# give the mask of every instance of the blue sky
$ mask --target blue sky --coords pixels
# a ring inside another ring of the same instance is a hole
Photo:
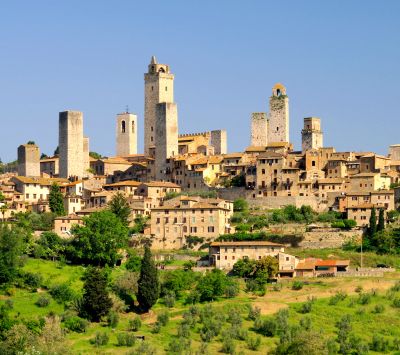
[[[303,116],[321,116],[326,146],[334,146],[339,150],[370,150],[386,154],[389,144],[400,143],[398,105],[400,101],[399,79],[400,47],[400,1],[339,0],[333,1],[254,1],[216,0],[190,1],[132,1],[72,0],[1,1],[0,8],[0,156],[4,162],[15,159],[18,145],[33,139],[47,155],[53,152],[58,142],[58,112],[68,109],[83,110],[85,133],[91,140],[91,149],[110,156],[114,154],[115,144],[114,132],[115,116],[129,105],[130,111],[138,114],[140,134],[139,149],[143,147],[143,75],[152,54],[156,55],[159,62],[169,64],[175,76],[175,100],[178,104],[180,133],[184,133],[223,128],[228,130],[228,151],[240,151],[249,144],[251,112],[266,111],[272,86],[277,82],[285,84],[290,100],[290,140],[299,148]]]

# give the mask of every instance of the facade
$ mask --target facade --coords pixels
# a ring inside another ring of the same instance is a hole
[[[59,112],[59,159],[60,157],[59,166],[59,175],[63,178],[76,177],[81,178],[84,176],[83,131],[83,116],[82,112],[76,111]]]
[[[55,156],[51,158],[41,159],[40,162],[40,174],[46,174],[50,177],[55,177],[59,175],[59,157]]]
[[[82,217],[78,216],[74,214],[68,214],[70,215],[60,217],[56,217],[54,221],[54,232],[59,236],[62,238],[69,238],[72,236],[71,232],[71,228],[75,225],[83,225],[83,222]]]
[[[252,113],[251,120],[251,141],[250,145],[253,147],[263,147],[267,146],[268,142],[268,118],[266,113],[258,112],[256,113]]]
[[[320,118],[314,117],[304,118],[304,127],[302,131],[302,151],[304,152],[311,149],[318,149],[323,147],[323,133],[321,130],[321,122]]]
[[[32,144],[28,144],[20,145],[18,148],[18,175],[22,176],[31,177],[40,177],[40,151],[38,146],[33,143]]]
[[[153,56],[148,67],[148,72],[144,75],[145,85],[145,97],[144,120],[144,151],[146,155],[150,155],[150,148],[155,146],[156,142],[156,116],[157,118],[156,109],[157,105],[161,103],[174,103],[174,75],[170,71],[169,66],[164,64],[158,64],[156,58]]]
[[[137,116],[127,112],[117,115],[116,122],[116,155],[120,157],[129,156],[127,155],[137,154]]]
[[[227,152],[227,134],[226,130],[212,130],[211,133],[210,145],[214,148],[214,154],[218,155],[221,154],[226,154]]]
[[[270,111],[269,115],[268,138],[268,143],[279,142],[289,142],[289,100],[286,94],[286,88],[282,84],[278,83],[273,87],[272,92],[272,96],[270,97],[269,104]]]

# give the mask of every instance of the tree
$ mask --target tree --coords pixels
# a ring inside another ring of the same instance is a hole
[[[88,319],[93,322],[99,322],[103,316],[108,314],[112,306],[112,301],[107,290],[108,284],[107,276],[105,272],[97,268],[90,267],[87,270],[84,277],[83,295],[80,313],[81,316]]]
[[[236,200],[235,199],[233,207],[235,212],[243,212],[248,210],[248,202],[244,199],[240,198]]]
[[[382,207],[379,211],[379,215],[377,228],[377,232],[383,231],[385,228],[385,212],[383,208]]]
[[[112,198],[108,205],[109,210],[117,216],[125,226],[128,226],[129,222],[129,217],[131,213],[131,209],[128,202],[126,198],[121,192],[117,192]]]
[[[49,206],[51,211],[57,215],[55,216],[64,216],[66,213],[64,208],[63,197],[62,193],[61,193],[59,185],[55,183],[54,182],[50,189],[49,198]]]
[[[5,221],[5,213],[7,212],[8,208],[7,204],[6,203],[2,203],[0,206],[0,210],[2,214],[2,216],[3,224]]]
[[[35,142],[31,140],[27,142],[27,145],[35,145]]]
[[[43,153],[42,153],[40,157],[40,160],[44,159],[48,159],[49,157],[47,154]]]
[[[38,244],[43,250],[43,254],[47,257],[52,259],[53,260],[57,257],[63,252],[65,248],[65,244],[62,238],[59,237],[56,233],[47,231],[49,232],[43,232],[40,236],[40,240],[39,238]]]
[[[257,280],[264,281],[266,281],[271,278],[275,277],[278,272],[279,268],[278,260],[275,258],[271,256],[266,256],[256,261],[254,276]]]
[[[141,269],[140,276],[138,282],[138,291],[137,298],[141,311],[148,312],[151,308],[157,301],[159,297],[159,289],[160,291],[157,269],[152,258],[151,252],[149,246],[145,246],[145,250],[143,258],[141,264]]]
[[[377,231],[376,211],[375,207],[372,207],[371,212],[371,214],[369,222],[369,235],[372,239],[374,237]]]
[[[95,159],[101,159],[102,157],[102,155],[96,152],[91,151],[90,153],[89,151],[89,156]]]
[[[57,146],[54,152],[54,156],[58,156],[59,154],[59,146]]]
[[[126,246],[128,241],[128,230],[118,217],[108,210],[105,210],[93,213],[89,216],[83,219],[84,225],[77,225],[73,226],[71,232],[74,238],[71,242],[69,250],[73,257],[93,265],[102,266],[106,265],[113,266],[121,257],[118,251]]]

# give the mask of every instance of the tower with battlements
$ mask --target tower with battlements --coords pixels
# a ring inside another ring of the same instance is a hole
[[[137,116],[132,114],[128,112],[117,114],[116,123],[116,156],[127,156],[133,154],[137,154]]]
[[[65,111],[59,113],[59,173],[60,177],[65,178],[75,177],[76,178],[81,178],[85,175],[84,168],[84,148],[83,125],[83,116],[82,112],[76,111]]]
[[[321,129],[321,122],[320,118],[314,117],[304,118],[304,127],[302,131],[302,151],[305,152],[311,149],[318,149],[323,147],[323,133]]]
[[[40,177],[40,152],[39,148],[36,144],[32,143],[21,145],[18,148],[18,176],[35,177]]]
[[[144,119],[144,154],[149,155],[152,147],[156,146],[156,125],[157,105],[161,103],[174,103],[174,75],[170,73],[170,69],[168,65],[162,64],[158,64],[156,58],[153,56],[149,65],[148,66],[148,72],[144,74],[145,86],[145,96]]]
[[[282,84],[278,83],[273,87],[272,91],[272,95],[269,101],[269,108],[270,110],[269,115],[268,138],[268,143],[285,142],[289,142],[289,101],[288,97],[286,93],[286,88]]]

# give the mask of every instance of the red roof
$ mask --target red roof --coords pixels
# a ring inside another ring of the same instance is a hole
[[[348,260],[318,260],[315,265],[318,266],[348,266],[350,263],[350,261]]]

